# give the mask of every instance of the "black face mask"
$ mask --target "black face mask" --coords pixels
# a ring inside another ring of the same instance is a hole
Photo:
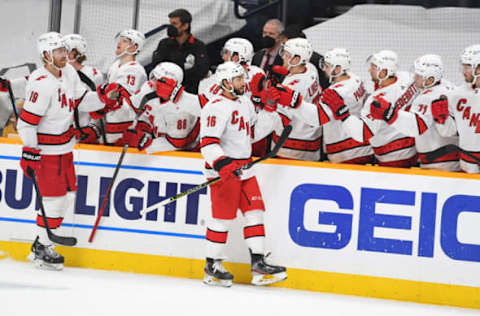
[[[275,46],[275,39],[271,37],[267,36],[264,36],[261,41],[263,49],[264,48],[271,48]]]
[[[167,28],[167,35],[170,37],[177,37],[178,35],[178,31],[173,25],[169,25]]]

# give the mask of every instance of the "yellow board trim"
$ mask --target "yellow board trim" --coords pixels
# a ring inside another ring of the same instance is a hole
[[[288,268],[288,279],[271,286],[313,291],[397,300],[442,305],[447,305],[468,308],[480,309],[480,288],[474,287],[377,277],[297,269]],[[199,279],[203,278],[204,260],[161,256],[81,248],[57,247],[58,251],[64,255],[66,259],[65,266],[161,275]],[[0,241],[0,248],[4,253],[0,258],[8,256],[16,260],[25,261],[29,252],[30,244],[20,242]],[[251,278],[249,264],[231,263],[224,264],[235,276],[235,283],[249,283]]]

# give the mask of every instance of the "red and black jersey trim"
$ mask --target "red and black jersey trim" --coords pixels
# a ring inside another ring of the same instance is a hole
[[[431,164],[436,163],[449,162],[458,161],[460,158],[460,153],[458,152],[452,152],[433,160],[428,160],[427,157],[429,153],[420,153],[418,154],[420,162],[423,164]]]
[[[417,126],[419,133],[419,135],[421,135],[428,129],[427,125],[423,119],[417,114],[415,114]]]
[[[363,139],[365,142],[370,140],[371,137],[373,137],[373,133],[366,123],[364,123],[363,126]]]
[[[68,130],[61,134],[57,135],[53,134],[39,133],[37,131],[37,136],[38,144],[41,145],[60,145],[69,143],[71,139],[75,136],[75,130],[73,126],[74,125],[71,125]]]
[[[204,137],[201,139],[200,148],[201,148],[211,144],[220,144],[220,139],[216,137]]]
[[[384,155],[397,151],[409,148],[415,146],[415,139],[411,137],[407,137],[399,139],[398,139],[379,147],[373,147],[374,152],[378,156]]]
[[[415,155],[410,158],[409,158],[402,160],[398,160],[385,162],[379,161],[377,162],[379,166],[391,167],[404,168],[408,168],[416,166],[418,163],[418,157],[416,153]]]
[[[282,147],[284,148],[297,150],[304,151],[314,152],[320,150],[322,143],[322,138],[320,137],[314,140],[302,140],[290,138],[288,138]],[[274,131],[273,136],[272,140],[276,143],[277,143],[279,139],[279,137]]]
[[[326,153],[328,154],[332,154],[341,153],[341,152],[356,148],[368,146],[370,145],[368,141],[361,143],[351,138],[347,138],[347,139],[334,143],[330,144],[326,144]]]
[[[198,97],[200,104],[201,108],[205,108],[204,107],[208,102],[209,101],[204,94],[199,94]]]
[[[327,114],[324,110],[322,106],[318,103],[316,104],[317,108],[318,122],[319,120],[320,125],[323,125],[329,122],[330,120],[330,119]]]
[[[470,157],[463,153],[460,153],[460,159],[464,161],[470,163],[479,165],[478,164],[478,162]],[[480,159],[480,152],[477,152],[469,151],[470,154]]]
[[[133,121],[129,121],[127,122],[116,122],[114,123],[110,122],[106,123],[106,125],[105,129],[106,133],[122,133],[128,129],[131,126],[132,122]]]
[[[200,130],[200,119],[198,118],[193,129],[192,130],[186,137],[182,138],[174,138],[168,135],[165,135],[167,141],[171,143],[174,147],[179,148],[185,148],[196,140],[199,134]]]
[[[42,117],[42,116],[36,114],[23,109],[22,113],[20,114],[20,118],[27,123],[31,125],[38,125]]]

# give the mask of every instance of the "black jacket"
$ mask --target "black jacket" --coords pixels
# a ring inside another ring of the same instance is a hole
[[[254,54],[251,64],[256,66],[260,67],[261,65],[262,60],[266,52],[266,49],[261,49]],[[283,61],[281,57],[277,54],[275,57],[273,64],[274,65],[283,65]]]
[[[208,72],[210,65],[205,44],[201,41],[197,39],[191,34],[189,38],[181,47],[174,38],[165,38],[160,41],[157,48],[154,52],[152,58],[152,67],[154,67],[161,62],[168,61],[178,64],[184,71],[184,79],[182,84],[184,85],[186,91],[192,93],[196,94],[198,90],[198,85],[201,79],[205,77]],[[184,69],[184,65],[187,56],[192,55],[194,56],[194,63],[193,67],[187,70]]]

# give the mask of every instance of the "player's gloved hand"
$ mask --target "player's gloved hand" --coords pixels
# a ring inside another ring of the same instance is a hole
[[[280,85],[275,85],[277,86],[272,86],[268,88],[267,95],[267,101],[272,100],[276,103],[282,106],[289,107],[294,109],[299,107],[302,101],[302,96],[297,92],[286,86]]]
[[[289,73],[288,69],[282,66],[276,65],[274,65],[269,73],[269,78],[272,85],[274,85],[281,84],[285,78],[288,74]]]
[[[370,105],[370,113],[373,119],[383,120],[389,124],[391,124],[397,119],[398,115],[399,108],[393,105],[386,100],[380,96],[375,96],[373,101]]]
[[[321,102],[325,104],[330,108],[333,113],[335,119],[343,121],[347,119],[350,115],[348,107],[345,104],[343,99],[335,90],[331,89],[326,89],[321,95]]]
[[[219,175],[223,181],[235,180],[239,180],[242,173],[241,171],[237,171],[237,169],[241,167],[241,165],[238,161],[232,160],[232,159],[228,157],[223,156],[219,158],[213,163],[213,167],[219,174]]]
[[[251,99],[254,105],[257,107],[263,108],[266,103],[265,76],[261,73],[256,73],[252,78],[249,85],[250,86],[251,94],[252,94]]]
[[[163,77],[158,80],[155,80],[155,87],[157,95],[160,99],[161,103],[164,103],[170,100],[175,103],[177,102],[183,92],[184,87],[179,84],[174,80],[170,78]]]
[[[98,139],[101,135],[99,128],[95,125],[91,124],[87,126],[80,129],[81,130],[76,130],[76,135],[75,135],[80,142],[86,144],[98,144]]]
[[[120,108],[123,99],[130,96],[127,90],[117,83],[110,83],[102,85],[97,88],[97,93],[100,99],[105,105],[104,111],[107,113],[115,110]]]
[[[138,149],[139,150],[143,150],[150,146],[152,142],[152,140],[151,136],[145,133],[140,129],[129,129],[124,132],[123,137],[124,142],[130,146],[130,147],[134,147]]]
[[[443,95],[439,97],[439,98],[432,101],[431,106],[432,115],[435,121],[436,122],[440,124],[444,124],[449,115],[448,104],[448,99]]]
[[[40,168],[41,151],[42,150],[24,146],[22,149],[22,157],[20,161],[20,165],[24,173],[28,178],[32,178],[32,177],[36,171]]]
[[[0,78],[0,92],[8,92],[8,88],[10,84],[10,81],[6,79],[2,78]]]

